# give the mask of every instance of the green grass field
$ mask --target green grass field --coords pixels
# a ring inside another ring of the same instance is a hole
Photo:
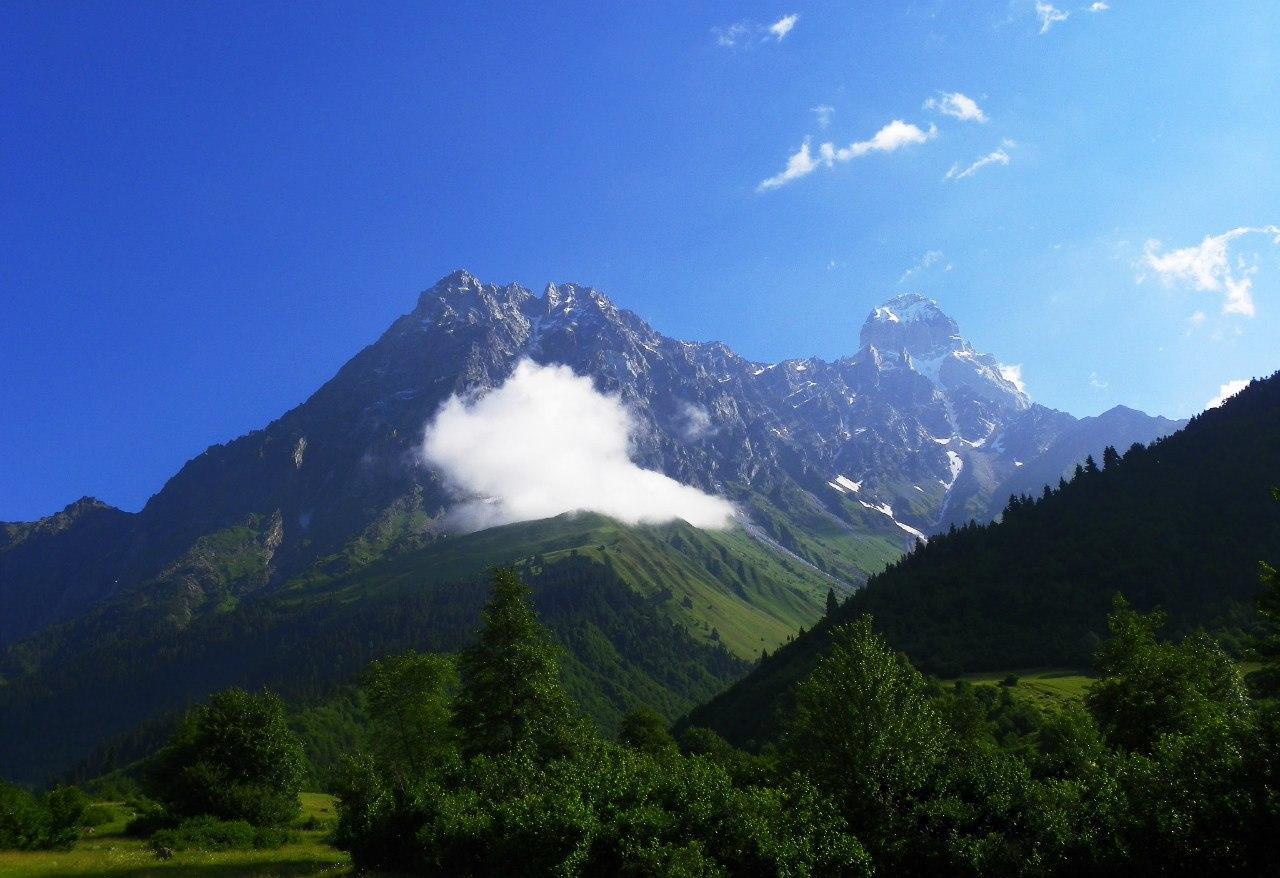
[[[123,830],[131,814],[122,804],[110,804],[116,814],[114,820],[85,835],[72,851],[26,852],[0,851],[0,878],[104,876],[108,878],[129,878],[195,876],[206,878],[249,878],[274,876],[342,876],[354,874],[347,855],[325,843],[329,828],[337,819],[333,796],[305,792],[301,796],[302,811],[296,823],[301,826],[312,818],[327,826],[312,830],[297,829],[299,841],[277,849],[260,851],[178,852],[170,860],[158,861],[146,841],[124,837]]]
[[[977,685],[998,686],[1011,673],[1019,678],[1016,686],[1010,688],[1013,696],[1025,698],[1042,707],[1059,707],[1067,703],[1081,701],[1094,678],[1078,670],[1070,669],[1034,668],[966,675],[961,678]]]

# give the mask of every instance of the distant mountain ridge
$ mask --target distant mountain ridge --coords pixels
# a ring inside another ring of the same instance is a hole
[[[867,315],[857,353],[829,363],[815,358],[764,365],[744,359],[723,344],[681,342],[663,335],[592,287],[550,283],[540,297],[516,284],[491,285],[458,270],[421,294],[415,306],[306,401],[269,425],[191,459],[135,516],[93,502],[33,525],[6,525],[0,548],[0,646],[78,614],[175,564],[201,539],[252,520],[263,526],[261,587],[269,587],[352,545],[392,552],[446,538],[440,523],[451,499],[439,474],[420,466],[415,454],[424,426],[450,394],[482,391],[501,384],[521,358],[566,364],[624,400],[636,417],[636,463],[735,501],[751,516],[756,532],[841,581],[857,583],[921,537],[972,517],[987,519],[1019,472],[1058,473],[1115,440],[1108,420],[1066,442],[1082,421],[1033,403],[989,355],[977,353],[935,303],[917,294],[898,295]],[[1136,413],[1116,430],[1147,441],[1181,424]],[[704,414],[708,429],[693,434],[689,410]]]

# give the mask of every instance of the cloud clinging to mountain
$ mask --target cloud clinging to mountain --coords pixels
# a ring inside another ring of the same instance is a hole
[[[723,528],[730,524],[735,510],[730,502],[636,465],[628,455],[633,417],[618,397],[599,393],[590,379],[562,365],[539,365],[524,359],[505,383],[474,401],[451,396],[427,428],[422,448],[423,462],[439,470],[459,502],[450,512],[448,524],[458,531],[469,532],[508,523],[546,518],[574,510],[606,514],[627,524],[658,523],[681,519],[701,528]]]

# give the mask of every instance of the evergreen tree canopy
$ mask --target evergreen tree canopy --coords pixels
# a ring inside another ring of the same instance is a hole
[[[530,601],[530,591],[513,569],[495,569],[491,598],[482,613],[482,628],[477,642],[462,653],[459,664],[461,686],[454,717],[464,756],[504,754],[529,749],[543,758],[565,752],[577,735],[580,726],[560,679],[558,651],[548,631],[539,624]]]

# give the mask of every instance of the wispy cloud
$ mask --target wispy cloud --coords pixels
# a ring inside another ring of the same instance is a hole
[[[964,121],[972,121],[980,123],[984,123],[989,119],[975,101],[962,93],[958,92],[948,93],[942,92],[937,96],[928,98],[923,105],[924,109],[934,111]]]
[[[958,180],[970,177],[987,166],[996,164],[1007,165],[1011,163],[1011,155],[1006,151],[1014,146],[1013,142],[1005,140],[1001,147],[979,158],[967,166],[963,166],[959,163],[953,164],[946,174],[944,179],[951,180]]]
[[[777,41],[781,41],[789,34],[796,24],[799,18],[798,14],[792,13],[781,18],[767,27],[768,31]]]
[[[454,529],[468,532],[507,523],[540,519],[574,511],[594,511],[630,524],[685,520],[700,528],[728,527],[735,509],[728,501],[634,464],[627,451],[636,426],[632,415],[618,397],[597,392],[590,377],[576,375],[568,366],[538,365],[524,359],[504,384],[472,402],[453,395],[443,406],[425,432],[422,460],[440,472],[457,500],[446,521]],[[684,412],[683,432],[705,434],[712,428],[706,412],[691,407]]]
[[[1102,0],[1097,0],[1097,2],[1093,2],[1088,8],[1089,12],[1098,13],[1104,12],[1110,9],[1110,5]]]
[[[1026,393],[1026,387],[1022,372],[1022,364],[998,364],[998,368],[1001,375],[1004,379],[1012,384],[1020,393]]]
[[[1217,395],[1205,404],[1205,409],[1211,409],[1222,405],[1225,401],[1238,393],[1247,387],[1250,382],[1246,379],[1235,379],[1222,384]]]
[[[757,190],[761,192],[780,187],[792,181],[808,175],[820,165],[812,155],[810,138],[806,138],[797,152],[788,157],[787,163],[783,171],[778,174],[763,181],[758,185]]]
[[[817,157],[813,154],[810,137],[805,139],[799,149],[788,158],[786,166],[779,174],[761,181],[756,190],[762,192],[777,188],[811,173],[821,166],[831,167],[838,162],[842,163],[875,152],[892,152],[909,145],[925,143],[937,136],[937,127],[932,125],[926,130],[900,120],[893,120],[878,131],[868,140],[854,142],[844,147],[837,147],[831,142],[824,142],[818,148]]]
[[[800,16],[794,13],[784,16],[770,24],[766,24],[750,20],[742,20],[730,24],[711,28],[717,45],[727,48],[747,48],[763,42],[782,42],[794,28]]]
[[[1071,13],[1059,9],[1044,0],[1035,0],[1035,11],[1040,25],[1039,34],[1046,34],[1055,24],[1066,21]]]
[[[1097,372],[1091,372],[1089,378],[1089,385],[1095,390],[1103,390],[1109,387],[1109,382],[1100,378]]]
[[[831,122],[831,118],[835,111],[834,107],[824,104],[811,108],[811,112],[815,114],[817,122],[820,128],[824,129],[828,128]]]
[[[1154,272],[1166,285],[1183,284],[1199,291],[1222,294],[1223,298],[1222,314],[1254,317],[1256,309],[1252,293],[1257,266],[1247,261],[1243,255],[1237,255],[1233,261],[1231,251],[1233,243],[1248,236],[1265,235],[1273,239],[1272,243],[1280,247],[1280,226],[1271,225],[1256,227],[1239,227],[1217,235],[1207,235],[1200,244],[1162,252],[1160,241],[1147,240],[1141,267]],[[1138,275],[1139,283],[1145,275]]]
[[[924,253],[917,262],[905,270],[900,278],[897,283],[902,284],[941,261],[944,257],[944,253],[939,250],[929,250]]]

